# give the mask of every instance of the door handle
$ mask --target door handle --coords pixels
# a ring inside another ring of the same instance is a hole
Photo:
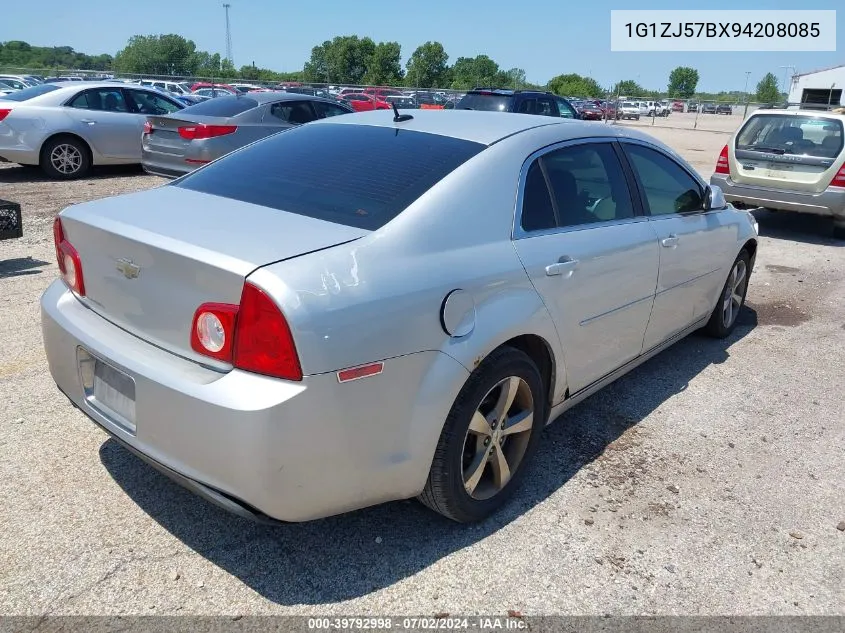
[[[81,122],[85,123],[89,125],[93,125],[96,124],[96,121],[88,119],[81,119]]]
[[[545,271],[547,276],[556,276],[568,273],[570,276],[578,266],[578,260],[572,259],[566,256],[562,256],[556,263],[546,266]]]
[[[668,248],[673,248],[677,246],[679,242],[679,237],[674,234],[670,234],[668,237],[661,239],[661,246]]]

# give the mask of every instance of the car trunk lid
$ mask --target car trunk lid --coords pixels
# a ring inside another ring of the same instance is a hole
[[[66,237],[80,254],[86,294],[81,300],[90,308],[108,320],[129,332],[160,347],[207,365],[225,368],[222,364],[199,355],[190,348],[190,331],[195,310],[205,302],[239,304],[245,278],[257,268],[354,240],[369,234],[366,230],[171,186],[165,186],[144,192],[84,204],[66,209],[61,216]]]
[[[819,193],[827,188],[843,163],[842,123],[838,119],[801,113],[774,113],[754,115],[747,121],[737,136],[732,148],[731,177],[735,182],[769,188]]]

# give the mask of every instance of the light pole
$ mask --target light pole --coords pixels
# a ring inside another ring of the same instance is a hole
[[[748,83],[751,71],[745,71],[746,79],[744,91],[745,95],[745,101],[746,101],[744,110],[743,119],[747,118],[747,113],[749,105],[750,96],[748,92]]]
[[[785,70],[784,71],[783,92],[785,92],[787,96],[787,101],[788,103],[790,89],[789,91],[786,84],[787,74],[787,70],[792,69],[794,73],[796,67],[791,65],[787,65],[779,67]]]

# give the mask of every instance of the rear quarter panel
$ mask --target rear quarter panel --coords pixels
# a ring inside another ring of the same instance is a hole
[[[488,353],[509,339],[524,334],[536,334],[545,340],[557,361],[556,397],[565,391],[565,370],[556,329],[546,308],[530,282],[514,250],[511,234],[519,171],[525,157],[536,148],[536,139],[523,138],[520,142],[506,142],[492,146],[448,176],[385,227],[357,241],[263,268],[250,277],[275,295],[291,324],[304,373],[322,373],[421,351],[443,351],[471,372]],[[450,338],[441,325],[441,307],[446,296],[455,288],[470,292],[475,304],[475,328],[466,336]]]

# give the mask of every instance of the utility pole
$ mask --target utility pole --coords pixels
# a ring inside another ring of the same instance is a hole
[[[786,86],[787,72],[791,68],[794,74],[795,66],[789,65],[785,66],[779,66],[784,69],[784,73],[783,92],[785,92],[787,96],[787,101],[788,103],[790,89]]]
[[[234,63],[232,55],[232,44],[231,35],[229,14],[229,10],[231,5],[227,3],[223,3],[223,7],[225,11],[226,42],[226,57],[234,67]]]
[[[745,71],[746,79],[744,91],[745,93],[745,107],[743,116],[743,120],[747,119],[747,115],[749,104],[750,96],[748,92],[748,83],[751,71]]]

